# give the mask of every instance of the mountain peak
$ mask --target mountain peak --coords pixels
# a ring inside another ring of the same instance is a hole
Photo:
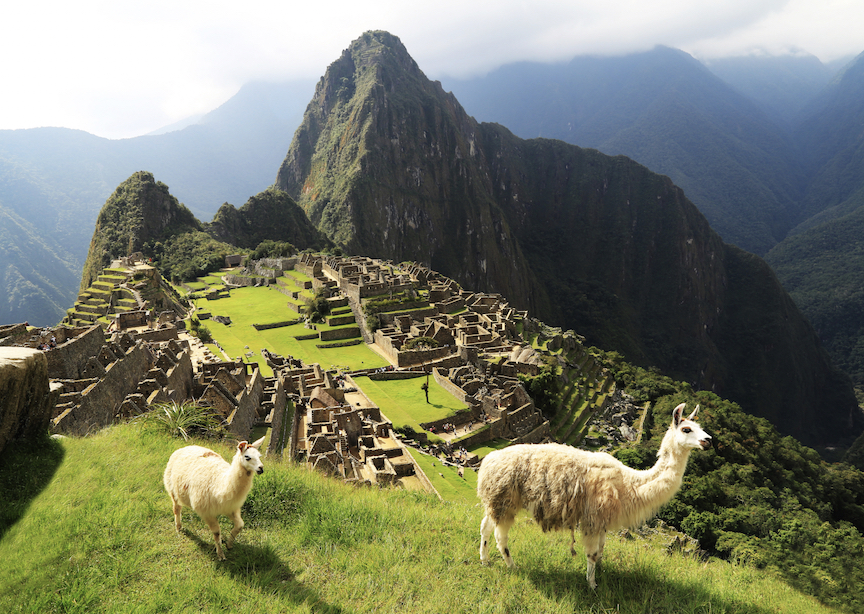
[[[99,214],[82,276],[81,288],[86,289],[112,259],[120,258],[141,250],[148,241],[170,234],[201,229],[201,225],[191,211],[170,194],[168,186],[154,178],[152,173],[145,171],[137,171],[120,184],[106,201]]]

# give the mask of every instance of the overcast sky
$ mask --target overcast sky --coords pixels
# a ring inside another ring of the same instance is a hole
[[[321,76],[346,47],[368,29],[382,29],[398,35],[426,75],[434,79],[480,75],[505,63],[521,60],[560,61],[582,54],[615,55],[646,50],[660,44],[682,49],[701,59],[756,53],[809,52],[826,62],[864,52],[864,0],[441,0],[421,3],[410,0],[245,1],[153,0],[146,2],[28,0],[4,3],[0,23],[0,129],[58,126],[81,129],[108,138],[133,137],[220,106],[246,82],[257,80],[313,79]]]

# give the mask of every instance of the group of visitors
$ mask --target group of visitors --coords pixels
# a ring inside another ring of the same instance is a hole
[[[38,346],[39,350],[43,351],[55,348],[57,345],[56,341],[56,337],[52,335],[49,341],[41,341]]]

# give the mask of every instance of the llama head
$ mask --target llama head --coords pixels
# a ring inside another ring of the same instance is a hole
[[[708,449],[711,445],[711,437],[694,421],[699,409],[699,405],[697,405],[691,414],[686,418],[682,415],[686,404],[682,403],[673,410],[672,423],[671,427],[675,432],[675,441],[680,447],[697,449],[695,448]]]
[[[238,442],[237,453],[240,463],[247,471],[262,474],[264,470],[260,455],[259,448],[265,438],[263,437],[251,444],[245,441]]]

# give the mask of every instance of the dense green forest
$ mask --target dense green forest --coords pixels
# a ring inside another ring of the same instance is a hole
[[[864,207],[789,238],[770,252],[766,258],[783,281],[785,287],[801,310],[807,315],[827,350],[840,368],[850,375],[858,388],[864,388],[864,291],[861,281],[864,277]]]

